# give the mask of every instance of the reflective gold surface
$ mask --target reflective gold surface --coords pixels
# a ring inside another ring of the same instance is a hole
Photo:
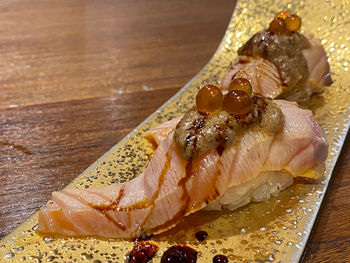
[[[128,180],[138,174],[145,168],[152,153],[151,147],[142,137],[144,131],[164,121],[180,115],[193,104],[193,97],[199,87],[206,83],[218,83],[235,57],[237,48],[255,32],[266,26],[275,13],[283,8],[295,11],[303,18],[302,29],[313,33],[322,40],[329,57],[334,84],[322,94],[313,99],[313,109],[330,143],[329,157],[327,161],[326,179],[317,185],[307,184],[296,184],[284,191],[277,197],[266,202],[251,204],[233,212],[200,212],[186,218],[178,227],[151,239],[161,246],[153,262],[158,262],[164,250],[174,243],[186,243],[200,252],[199,262],[210,262],[215,254],[224,254],[233,262],[263,262],[267,261],[284,262],[297,262],[303,251],[321,203],[349,126],[350,118],[350,75],[349,71],[350,47],[350,27],[345,27],[350,21],[349,9],[350,5],[348,1],[320,1],[314,2],[282,1],[278,4],[268,1],[239,1],[223,40],[216,53],[205,68],[175,96],[119,143],[92,165],[68,186],[82,188],[92,185],[99,186]],[[70,262],[74,261],[107,262],[123,262],[125,255],[131,250],[132,242],[116,240],[51,238],[39,236],[35,231],[37,220],[37,213],[0,242],[0,262]],[[193,236],[198,229],[208,231],[208,238],[200,245]]]

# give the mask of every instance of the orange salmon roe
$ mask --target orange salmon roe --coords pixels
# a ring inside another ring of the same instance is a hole
[[[284,21],[290,14],[290,12],[288,11],[282,10],[284,11],[281,11],[277,13],[276,13],[275,17],[278,18],[282,18]]]
[[[250,80],[248,80],[244,78],[236,78],[232,80],[229,87],[229,91],[234,90],[242,90],[248,94],[249,95],[253,94],[252,93],[252,87],[249,81]]]
[[[202,112],[206,113],[210,113],[215,111],[221,107],[222,99],[223,99],[223,95],[220,89],[217,87],[213,85],[207,85],[203,87],[202,87],[198,93],[196,97],[196,99],[197,109]]]
[[[226,94],[222,103],[222,109],[231,114],[239,115],[243,115],[248,113],[253,109],[254,105],[252,100],[250,96],[245,92],[241,90],[233,90]]]
[[[287,30],[294,32],[298,31],[300,29],[301,25],[301,18],[298,16],[294,14],[292,14],[287,17],[285,21]]]
[[[286,28],[286,22],[281,18],[274,18],[271,22],[269,26],[269,31],[274,33],[277,34],[283,34],[285,32]]]

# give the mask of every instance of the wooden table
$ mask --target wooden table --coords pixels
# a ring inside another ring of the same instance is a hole
[[[62,188],[168,99],[195,75],[211,57],[223,36],[234,7],[233,0],[219,1],[197,0],[163,1],[159,0],[97,1],[19,1],[9,1],[0,2],[0,94],[0,238],[7,234],[48,200],[52,191]],[[334,174],[327,196],[305,253],[304,262],[350,262],[350,170],[350,144],[348,138]]]

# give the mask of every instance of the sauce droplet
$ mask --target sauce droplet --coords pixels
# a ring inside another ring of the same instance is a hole
[[[207,237],[208,235],[209,234],[205,231],[197,231],[195,234],[196,239],[200,242],[204,241]]]
[[[129,258],[129,263],[145,263],[153,258],[156,253],[159,249],[157,245],[153,243],[144,241],[140,241],[142,242],[137,242],[130,253]]]
[[[228,258],[226,256],[222,255],[217,255],[213,257],[213,263],[228,263]]]
[[[193,263],[197,262],[197,256],[198,252],[195,250],[187,246],[183,245],[175,245],[166,250],[163,255],[161,259],[161,263]]]

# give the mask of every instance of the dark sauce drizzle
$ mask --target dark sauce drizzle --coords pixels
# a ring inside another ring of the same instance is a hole
[[[178,186],[182,188],[182,197],[181,195],[182,208],[170,219],[164,223],[155,227],[151,229],[151,232],[155,232],[168,227],[174,225],[181,220],[186,213],[187,213],[189,204],[190,197],[188,191],[187,193],[186,185],[187,181],[191,178],[192,174],[192,162],[188,162],[186,166],[186,176],[180,180],[179,179]]]
[[[126,226],[125,225],[121,223],[116,221],[108,212],[113,209],[118,209],[118,205],[121,199],[124,195],[124,189],[121,189],[116,200],[106,206],[107,205],[103,205],[97,206],[98,205],[89,204],[89,206],[96,210],[105,216],[106,220],[107,219],[119,228],[124,231],[126,230]]]
[[[120,189],[117,199],[112,201],[108,204],[97,205],[87,204],[92,208],[96,210],[103,215],[107,219],[114,224],[123,231],[127,231],[127,226],[121,223],[114,220],[112,216],[109,215],[109,211],[115,211],[126,212],[128,217],[128,225],[130,225],[131,219],[131,210],[137,209],[141,209],[151,207],[150,211],[148,215],[140,225],[141,230],[144,225],[151,216],[153,212],[154,208],[154,203],[158,196],[166,174],[170,166],[170,157],[168,152],[166,155],[166,160],[163,168],[159,177],[157,190],[154,193],[151,200],[144,200],[136,203],[129,207],[125,208],[119,207],[120,200],[124,197],[124,188]],[[139,238],[143,237],[146,238],[147,235],[143,235]]]

